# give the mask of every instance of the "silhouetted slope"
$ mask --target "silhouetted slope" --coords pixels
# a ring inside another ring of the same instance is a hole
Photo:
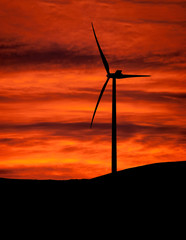
[[[115,183],[121,183],[126,184],[127,181],[130,184],[129,180],[137,184],[140,182],[152,183],[156,184],[160,181],[169,183],[170,182],[175,182],[183,180],[185,181],[186,179],[186,162],[185,161],[181,162],[172,162],[158,163],[141,166],[127,169],[120,171],[119,171],[115,174],[109,174],[97,177],[91,180],[94,182]]]
[[[62,181],[52,180],[26,180],[4,179],[0,179],[0,186],[1,190],[4,189],[10,192],[15,191],[21,190],[23,192],[27,192],[31,191],[39,194],[49,192],[47,193],[51,193],[63,194],[66,189],[70,192],[77,192],[81,190],[85,192],[95,190],[101,190],[99,189],[108,190],[106,189],[118,190],[122,193],[123,191],[127,191],[134,192],[139,191],[143,192],[148,191],[159,191],[163,192],[165,190],[174,191],[185,187],[186,179],[186,161],[182,162],[173,162],[159,163],[142,166],[123,170],[119,171],[115,174],[111,174],[103,175],[92,179],[72,180]]]
[[[2,212],[4,210],[8,220],[2,217],[3,221],[8,222],[9,232],[11,229],[9,223],[12,220],[14,224],[18,223],[18,229],[24,229],[20,223],[20,217],[28,226],[28,219],[31,220],[31,227],[30,231],[33,231],[36,220],[39,228],[43,222],[48,235],[51,222],[58,222],[57,226],[62,234],[67,225],[68,233],[74,232],[75,233],[87,230],[87,226],[91,226],[91,231],[95,231],[95,227],[100,226],[99,231],[105,224],[107,228],[104,232],[111,229],[116,232],[120,229],[125,232],[130,229],[128,235],[134,232],[135,236],[143,229],[144,233],[148,234],[148,239],[153,238],[160,225],[161,232],[157,235],[162,237],[162,229],[168,226],[167,231],[173,232],[168,222],[168,219],[172,224],[174,219],[176,221],[184,219],[185,199],[186,162],[176,162],[172,163],[164,163],[154,164],[118,171],[116,175],[109,174],[88,180],[70,180],[66,181],[44,180],[22,180],[0,179],[0,191]],[[46,225],[46,220],[50,225]]]
[[[168,195],[174,197],[177,195],[185,195],[186,175],[186,161],[182,162],[173,162],[159,163],[142,166],[128,169],[120,171],[118,171],[115,175],[109,174],[95,178],[91,180],[96,185],[100,186],[100,185],[104,186],[104,189],[110,189],[120,195],[124,194],[128,195],[135,196],[135,197],[152,195],[156,196],[164,196]]]

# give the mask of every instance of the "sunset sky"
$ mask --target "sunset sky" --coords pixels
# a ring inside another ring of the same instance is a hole
[[[150,74],[151,78],[117,79],[117,100],[118,170],[158,162],[186,160],[186,30],[186,2],[181,0],[79,0],[13,0],[0,0],[0,100],[0,177],[11,178],[56,179],[90,178],[111,172],[111,126],[112,98],[111,93],[112,85],[110,81],[101,101],[94,120],[93,128],[90,129],[91,118],[101,89],[106,79],[106,73],[100,57],[91,26],[92,21],[102,49],[109,63],[111,72],[121,68],[126,74]]]

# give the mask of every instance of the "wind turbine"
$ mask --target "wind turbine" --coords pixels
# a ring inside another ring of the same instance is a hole
[[[150,75],[136,75],[126,74],[122,74],[122,70],[116,70],[116,72],[114,73],[110,73],[109,69],[109,65],[107,61],[99,44],[93,25],[93,23],[91,23],[96,42],[99,50],[102,61],[104,65],[105,69],[107,73],[107,79],[103,86],[98,99],[93,115],[90,127],[92,128],[93,121],[100,101],[106,87],[108,83],[110,78],[112,78],[113,79],[112,84],[112,172],[113,174],[117,172],[117,145],[116,126],[116,79],[128,78],[139,77],[150,77]]]

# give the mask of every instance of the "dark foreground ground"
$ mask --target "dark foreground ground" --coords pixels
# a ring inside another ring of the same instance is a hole
[[[173,193],[180,193],[185,192],[186,182],[186,160],[181,162],[173,162],[159,163],[142,166],[123,170],[119,171],[115,174],[110,174],[104,175],[91,179],[69,180],[32,180],[0,179],[0,187],[1,191],[6,191],[7,193],[11,193],[15,192],[23,195],[27,193],[34,194],[38,196],[44,194],[52,194],[60,196],[64,196],[68,192],[69,194],[78,193],[85,194],[91,192],[97,193],[98,191],[101,193],[105,192],[110,193],[115,192],[118,194],[130,193],[131,194],[135,193],[136,194],[145,193],[143,194],[152,193],[163,194],[167,191]]]
[[[118,232],[118,225],[123,230],[131,229],[130,234],[139,228],[145,230],[154,227],[150,232],[154,235],[160,226],[169,226],[169,233],[171,228],[168,222],[172,223],[174,228],[176,223],[185,219],[186,207],[186,162],[167,162],[154,164],[118,171],[115,175],[109,174],[91,179],[61,181],[49,180],[24,180],[0,179],[0,191],[1,213],[4,212],[4,217],[0,216],[9,226],[9,222],[13,221],[13,225],[18,224],[20,229],[23,225],[28,225],[28,220],[31,219],[31,225],[32,229],[29,233],[33,231],[36,221],[39,227],[43,223],[50,222],[50,226],[45,228],[45,233],[50,227],[53,221],[59,225],[60,232],[65,230],[64,222],[71,227],[69,233],[78,233],[73,229],[84,231],[85,227],[91,227],[90,235],[100,227],[107,226],[105,232],[109,233],[114,229],[109,224],[115,224]],[[18,216],[22,223],[19,223]]]

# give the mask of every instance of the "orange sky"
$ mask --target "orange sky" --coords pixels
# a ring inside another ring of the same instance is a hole
[[[15,178],[54,179],[89,178],[111,172],[111,81],[109,83],[96,114],[93,129],[89,128],[93,112],[101,89],[106,79],[106,74],[95,41],[91,26],[93,21],[98,39],[112,71],[122,68],[124,73],[139,74],[152,74],[151,78],[129,79],[117,80],[118,162],[118,170],[150,163],[168,161],[181,161],[186,160],[186,119],[186,109],[185,32],[186,18],[185,13],[186,3],[181,0],[94,0],[90,1],[86,0],[29,0],[15,1],[1,0],[0,5],[0,83],[0,177]]]

